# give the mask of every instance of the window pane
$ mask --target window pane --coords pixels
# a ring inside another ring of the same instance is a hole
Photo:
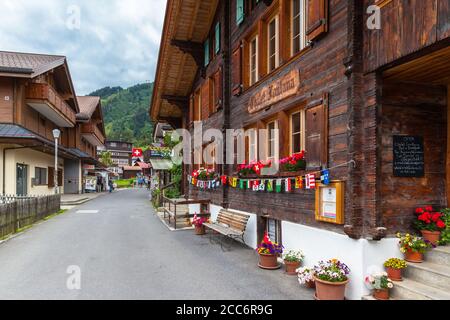
[[[301,135],[299,132],[298,134],[294,134],[292,137],[293,146],[292,147],[292,153],[300,153],[301,151]]]
[[[292,132],[295,133],[296,133],[300,132],[301,128],[301,120],[300,113],[297,113],[292,115]]]

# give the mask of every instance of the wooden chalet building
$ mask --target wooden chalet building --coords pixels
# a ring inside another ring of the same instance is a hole
[[[202,190],[186,183],[190,199],[212,199],[211,211],[213,221],[222,207],[251,214],[245,237],[249,247],[255,247],[266,230],[287,249],[302,249],[306,255],[306,265],[312,265],[322,259],[339,258],[352,268],[352,279],[347,292],[348,298],[358,298],[368,292],[363,281],[370,267],[399,254],[395,232],[410,230],[414,209],[422,205],[433,205],[438,208],[450,206],[450,132],[448,122],[450,103],[450,4],[448,0],[263,0],[168,0],[150,116],[153,120],[168,122],[177,128],[193,130],[192,121],[203,121],[203,129],[279,129],[279,150],[270,150],[276,137],[269,135],[265,141],[258,141],[258,136],[250,134],[246,141],[247,160],[256,160],[258,147],[268,149],[268,159],[277,151],[281,158],[306,150],[307,170],[293,174],[300,176],[329,168],[331,182],[330,195],[335,216],[329,220],[322,215],[326,199],[318,174],[316,190],[295,189],[291,192],[267,193],[225,186],[214,190]],[[236,176],[237,165],[213,165],[219,175]],[[367,13],[370,5],[377,5],[380,19],[379,29],[369,24],[374,13]],[[254,179],[281,179],[292,174],[281,172],[274,176],[261,176]],[[185,176],[199,166],[185,165]],[[212,141],[202,141],[205,148]]]
[[[0,52],[0,169],[1,184],[0,191],[4,194],[31,195],[42,195],[54,193],[54,140],[52,131],[57,128],[61,130],[61,137],[59,143],[58,185],[61,193],[83,193],[83,165],[100,165],[96,159],[96,147],[104,144],[105,135],[100,101],[99,97],[77,97],[75,92],[66,58],[61,56],[8,52]]]

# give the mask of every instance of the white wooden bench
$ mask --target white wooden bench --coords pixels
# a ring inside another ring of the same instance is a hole
[[[245,244],[244,237],[245,232],[250,216],[248,215],[222,209],[219,214],[215,222],[209,223],[204,223],[204,226],[218,234],[225,236],[227,238],[234,240],[241,240],[242,243]],[[223,251],[224,247],[224,241],[220,242]],[[209,239],[212,241],[212,238]]]

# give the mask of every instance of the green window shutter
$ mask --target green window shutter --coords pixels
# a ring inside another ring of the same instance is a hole
[[[239,26],[244,20],[244,15],[245,17],[244,10],[244,0],[236,0],[237,7],[236,10],[236,21]]]
[[[210,45],[209,41],[210,42],[209,38],[205,41],[204,46],[204,60],[205,66],[209,66],[208,65],[210,61]]]
[[[220,51],[221,41],[221,27],[220,22],[216,24],[215,31],[215,52],[217,55]]]

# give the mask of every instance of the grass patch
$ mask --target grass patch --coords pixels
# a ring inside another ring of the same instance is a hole
[[[135,179],[128,179],[124,180],[115,180],[114,182],[117,186],[117,188],[132,188],[135,183]]]
[[[60,210],[56,213],[51,215],[44,218],[43,220],[46,221],[55,217],[63,214],[67,212],[69,210],[65,209],[62,209]]]

